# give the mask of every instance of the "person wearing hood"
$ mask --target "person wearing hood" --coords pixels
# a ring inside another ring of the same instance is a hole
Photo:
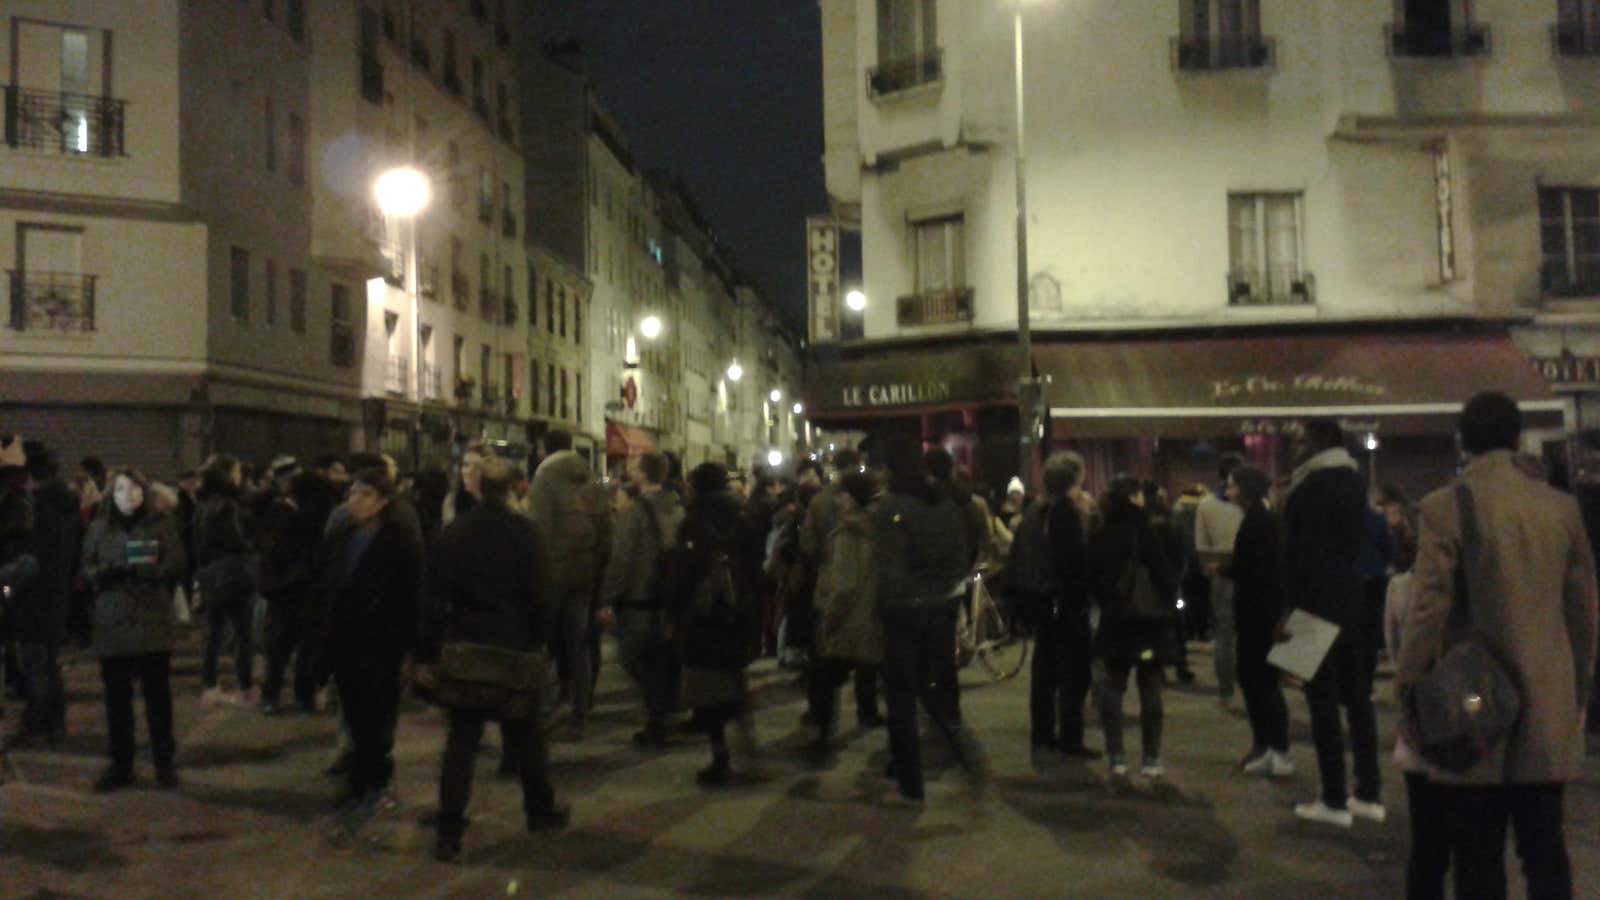
[[[554,430],[546,435],[546,448],[553,451],[538,466],[530,487],[528,508],[544,558],[541,569],[546,581],[542,594],[556,612],[555,640],[566,663],[565,670],[570,682],[572,713],[566,732],[569,739],[581,738],[592,701],[591,635],[595,627],[598,587],[606,567],[613,534],[606,493],[591,473],[588,462],[571,448],[571,436]]]
[[[99,658],[104,687],[111,765],[94,785],[96,792],[109,792],[133,783],[135,750],[132,693],[135,680],[141,683],[152,754],[159,786],[167,789],[177,785],[169,663],[177,633],[171,586],[185,570],[181,538],[172,517],[153,511],[150,484],[136,469],[122,469],[112,480],[112,502],[92,524],[83,547],[82,575],[94,590],[92,653]]]
[[[1387,817],[1381,801],[1376,717],[1369,684],[1364,681],[1361,624],[1364,588],[1358,562],[1367,502],[1366,487],[1353,456],[1345,449],[1342,428],[1333,420],[1311,420],[1294,444],[1299,465],[1294,472],[1283,512],[1285,555],[1284,596],[1289,612],[1298,609],[1339,626],[1341,631],[1314,677],[1305,686],[1322,788],[1321,799],[1295,805],[1295,814],[1302,819],[1348,828],[1356,816],[1379,823]],[[1356,781],[1354,793],[1347,793],[1344,726],[1341,720],[1341,706],[1349,722],[1350,746]]]
[[[207,637],[202,665],[203,700],[208,703],[224,702],[227,698],[219,688],[218,664],[228,630],[233,631],[234,659],[239,702],[253,703],[253,608],[258,588],[258,576],[251,528],[242,495],[243,476],[240,461],[226,455],[215,456],[204,468],[194,526],[194,542],[198,565],[197,580],[207,611]]]
[[[13,745],[41,740],[58,747],[64,736],[66,711],[59,652],[66,640],[69,596],[77,569],[83,534],[76,496],[59,477],[54,457],[42,444],[26,441],[26,471],[33,485],[31,493],[32,527],[27,543],[38,567],[38,576],[22,597],[13,599],[12,619],[19,646],[26,700],[21,731],[11,740]]]
[[[658,453],[646,453],[638,459],[631,473],[640,495],[618,524],[603,583],[600,622],[615,623],[619,636],[619,654],[623,667],[638,686],[643,698],[647,720],[645,728],[633,736],[634,744],[641,749],[661,749],[667,744],[667,720],[674,708],[677,674],[665,616],[664,594],[669,585],[662,567],[673,548],[684,511],[678,496],[662,487],[668,473],[666,458]]]

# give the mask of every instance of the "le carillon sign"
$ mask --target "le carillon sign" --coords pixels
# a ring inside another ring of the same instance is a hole
[[[950,381],[930,380],[914,382],[858,385],[847,385],[840,388],[840,405],[845,408],[884,407],[948,402],[956,395]]]
[[[1533,357],[1533,363],[1546,381],[1553,385],[1590,386],[1600,385],[1600,357],[1582,356],[1568,354],[1556,357]]]

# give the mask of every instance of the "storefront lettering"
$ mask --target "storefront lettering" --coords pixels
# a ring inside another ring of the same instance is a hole
[[[948,382],[934,381],[932,382],[879,384],[849,386],[842,388],[842,405],[851,408],[907,405],[947,401],[953,396],[953,389]]]
[[[1581,357],[1569,355],[1558,357],[1547,357],[1535,358],[1534,362],[1543,378],[1548,382],[1558,384],[1600,384],[1600,357]]]
[[[1256,375],[1239,378],[1216,379],[1212,383],[1212,400],[1219,400],[1248,396],[1269,396],[1295,392],[1338,394],[1354,394],[1367,397],[1382,397],[1388,394],[1388,387],[1351,375],[1337,376],[1318,374],[1300,374],[1285,378]]]

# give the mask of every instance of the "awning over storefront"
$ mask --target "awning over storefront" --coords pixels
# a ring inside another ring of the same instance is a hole
[[[919,350],[881,349],[859,359],[825,361],[808,368],[805,392],[806,417],[820,427],[845,427],[852,423],[897,416],[908,416],[992,406],[1015,406],[1019,356],[1014,344],[980,344]]]
[[[626,458],[637,457],[657,449],[654,440],[648,431],[642,428],[608,421],[606,425],[606,455],[610,458]]]
[[[1092,342],[1039,346],[1034,355],[1040,372],[1051,377],[1045,393],[1057,436],[1078,437],[1234,433],[1271,429],[1276,420],[1327,417],[1363,422],[1381,419],[1385,433],[1425,432],[1447,427],[1466,399],[1482,390],[1499,390],[1520,402],[1532,425],[1559,425],[1562,406],[1534,366],[1504,333],[1433,333],[1404,334],[1247,336],[1200,339]]]

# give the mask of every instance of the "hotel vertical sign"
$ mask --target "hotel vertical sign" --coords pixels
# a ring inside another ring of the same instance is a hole
[[[838,221],[830,216],[812,216],[807,218],[807,235],[810,339],[812,343],[838,341],[841,298],[839,264],[840,246]]]

